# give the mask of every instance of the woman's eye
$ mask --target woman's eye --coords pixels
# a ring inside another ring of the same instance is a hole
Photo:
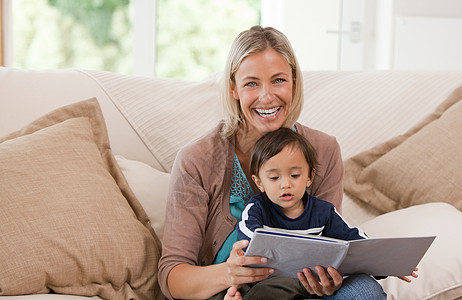
[[[279,78],[275,80],[275,83],[282,83],[286,81],[286,80],[282,78]]]
[[[256,86],[256,83],[255,82],[249,82],[244,85],[248,87],[252,87]]]

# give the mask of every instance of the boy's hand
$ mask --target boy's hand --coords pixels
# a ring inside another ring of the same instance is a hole
[[[406,282],[410,283],[412,280],[406,276],[399,276],[398,278]],[[418,270],[418,268],[415,268],[411,275],[409,275],[415,278],[418,278],[418,274],[416,273]]]

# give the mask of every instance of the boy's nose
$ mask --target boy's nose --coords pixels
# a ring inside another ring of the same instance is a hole
[[[291,183],[289,178],[285,177],[283,179],[282,177],[281,184],[281,188],[287,188],[291,186]]]

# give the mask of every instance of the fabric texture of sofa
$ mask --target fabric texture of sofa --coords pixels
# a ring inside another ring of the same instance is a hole
[[[4,299],[76,299],[89,297],[115,299],[162,299],[157,282],[157,266],[163,234],[166,191],[169,181],[169,174],[178,149],[213,127],[221,118],[221,72],[197,82],[123,75],[99,71],[70,69],[36,71],[0,68],[0,271],[0,296]],[[391,299],[456,299],[462,297],[462,242],[459,231],[462,226],[462,123],[462,71],[362,71],[358,72],[304,71],[304,109],[299,119],[301,123],[335,136],[341,147],[345,164],[345,188],[343,215],[350,224],[361,227],[370,237],[437,235],[435,241],[419,264],[419,278],[408,284],[394,277],[379,281]]]

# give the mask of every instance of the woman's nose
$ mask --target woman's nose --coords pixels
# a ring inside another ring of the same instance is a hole
[[[273,100],[274,96],[271,86],[267,85],[263,85],[263,86],[260,93],[259,101],[262,102],[269,102]]]

